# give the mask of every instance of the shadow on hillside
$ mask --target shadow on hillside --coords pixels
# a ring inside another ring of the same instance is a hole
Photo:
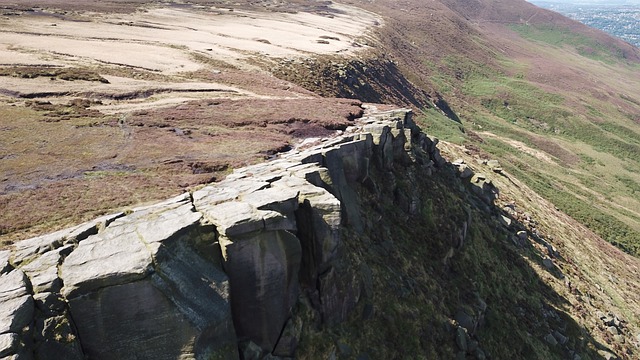
[[[295,66],[300,67],[300,71],[291,71],[292,64],[286,63],[271,70],[276,77],[295,83],[322,96],[355,99],[365,102],[383,104],[405,104],[414,106],[418,108],[429,108],[433,106],[432,99],[427,92],[417,87],[405,77],[394,61],[383,55],[361,59],[353,58],[339,59],[329,56],[321,56],[305,59]],[[443,101],[443,111],[454,120],[459,121],[451,109]]]
[[[335,343],[348,342],[353,351],[369,358],[403,358],[407,354],[422,354],[427,358],[450,358],[454,353],[458,359],[606,359],[608,353],[614,358],[614,351],[596,339],[570,315],[584,311],[582,305],[574,305],[540,276],[538,268],[547,270],[559,284],[564,284],[564,276],[556,263],[564,260],[551,246],[552,258],[530,242],[546,243],[543,235],[532,231],[523,220],[519,208],[506,210],[474,191],[468,180],[462,180],[457,169],[448,162],[431,176],[410,160],[389,170],[371,167],[369,185],[355,185],[361,210],[364,233],[350,232],[344,249],[353,263],[359,263],[367,269],[363,278],[372,277],[372,295],[365,297],[360,313],[349,322],[337,326]]]
[[[313,358],[327,355],[321,349],[332,348],[336,359],[364,358],[377,359],[431,358],[486,359],[606,359],[604,351],[614,353],[606,345],[597,341],[589,331],[572,318],[572,303],[543,279],[536,268],[547,269],[561,285],[564,281],[557,265],[545,267],[545,254],[531,245],[530,240],[544,242],[543,236],[530,231],[515,209],[513,214],[474,192],[468,180],[462,180],[457,169],[448,162],[432,174],[415,159],[406,159],[387,169],[377,166],[370,166],[367,182],[349,185],[355,189],[363,231],[356,230],[347,222],[342,251],[352,264],[359,264],[363,298],[348,321],[304,339],[301,353]],[[528,238],[518,241],[518,231],[527,231]],[[551,262],[564,261],[556,253]]]
[[[536,358],[542,354],[550,358],[577,359],[615,359],[614,350],[595,339],[586,327],[580,325],[570,314],[585,312],[581,303],[575,305],[551,286],[548,281],[540,277],[531,263],[552,275],[557,282],[567,287],[572,294],[579,294],[558,265],[565,261],[561,254],[547,241],[545,235],[535,230],[535,220],[514,205],[510,204],[502,208],[493,201],[482,200],[468,191],[472,185],[460,179],[455,166],[448,164],[439,171],[458,180],[447,184],[449,191],[460,192],[464,183],[467,200],[473,205],[470,211],[472,219],[468,238],[452,258],[449,267],[452,276],[465,278],[476,284],[487,286],[485,298],[487,309],[473,329],[466,329],[472,341],[478,341],[481,347],[486,338],[492,342],[504,336],[504,340],[521,336],[521,343],[508,341],[512,352],[508,355],[520,358]],[[452,316],[461,327],[466,320],[460,309],[469,308],[468,300],[474,297],[466,295],[467,302],[462,301],[458,309],[452,309]],[[505,358],[498,355],[500,346],[506,345],[498,342],[495,346],[487,345],[486,351],[495,358]],[[486,257],[489,261],[478,260],[473,257]]]

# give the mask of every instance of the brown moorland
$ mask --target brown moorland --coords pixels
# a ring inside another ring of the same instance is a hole
[[[19,4],[3,1],[0,37],[0,158],[2,162],[0,236],[3,243],[53,230],[116,209],[177,194],[197,185],[223,178],[231,169],[263,160],[291,147],[305,137],[325,137],[346,127],[363,112],[357,100],[323,98],[297,85],[274,77],[262,67],[269,56],[287,57],[288,61],[307,57],[310,51],[350,54],[363,46],[353,47],[349,39],[361,38],[377,17],[371,14],[363,18],[352,9],[319,4],[309,9],[309,16],[293,10],[303,6],[303,1],[274,16],[252,10],[257,6],[240,6],[234,11],[222,4],[171,6],[145,1],[20,2]],[[302,32],[296,37],[291,37],[277,27],[278,21]],[[317,15],[327,11],[335,12],[336,16]],[[333,44],[317,43],[323,37]],[[184,18],[189,18],[189,27],[183,26]]]
[[[82,114],[78,117],[68,116],[76,110],[73,105],[58,105],[55,110],[67,115],[50,114],[51,104],[33,104],[25,109],[9,107],[3,113],[13,121],[6,125],[2,134],[4,155],[1,202],[3,207],[2,228],[6,234],[23,237],[35,231],[48,231],[52,228],[91,218],[113,209],[174,195],[194,186],[223,178],[231,169],[262,161],[281,151],[287,150],[305,137],[326,137],[338,130],[344,130],[362,111],[358,101],[344,99],[311,98],[307,99],[237,99],[199,100],[165,108],[138,110],[123,116]]]

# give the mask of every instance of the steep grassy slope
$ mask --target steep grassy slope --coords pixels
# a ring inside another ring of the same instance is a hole
[[[298,353],[302,359],[330,358],[333,352],[339,358],[401,359],[405,358],[428,359],[469,358],[522,359],[551,358],[570,358],[577,352],[584,359],[600,358],[596,350],[606,348],[575,322],[567,308],[568,300],[548,284],[555,276],[540,270],[543,253],[535,247],[522,249],[512,243],[510,231],[498,221],[500,210],[496,207],[486,207],[467,190],[453,168],[444,169],[431,178],[414,166],[402,167],[396,166],[393,172],[378,172],[371,177],[378,186],[378,193],[362,188],[359,195],[365,214],[366,233],[349,233],[349,252],[353,262],[364,264],[371,273],[371,298],[345,323],[323,331],[304,329],[302,343]],[[544,338],[556,330],[572,339],[562,346],[549,346]],[[417,211],[402,210],[403,196],[419,204]],[[524,228],[523,224],[514,224],[511,229]]]
[[[635,193],[638,182],[637,174],[639,167],[637,156],[640,152],[638,126],[635,119],[638,110],[619,101],[633,93],[633,86],[640,86],[640,82],[632,83],[620,81],[622,85],[615,90],[605,83],[606,90],[584,89],[592,94],[570,89],[558,89],[531,79],[538,75],[532,71],[513,76],[479,72],[470,75],[459,88],[463,94],[473,98],[474,108],[463,125],[469,134],[475,135],[482,148],[507,160],[506,165],[537,190],[571,215],[589,226],[605,238],[631,254],[638,255],[638,225],[640,204]],[[579,55],[552,53],[548,56],[569,57],[575,61],[593,65],[592,60],[579,59]],[[621,72],[633,81],[634,71],[621,66]],[[527,154],[527,147],[542,151],[544,156]],[[519,150],[514,142],[527,146]],[[595,70],[588,73],[587,78],[596,74]],[[452,89],[456,84],[448,84]]]
[[[640,251],[640,201],[636,192],[639,186],[640,122],[640,50],[608,35],[523,1],[446,1],[425,3],[416,1],[355,3],[385,15],[385,27],[379,29],[379,51],[397,67],[399,76],[410,81],[412,87],[428,94],[430,101],[451,119],[431,123],[428,130],[441,137],[484,150],[504,160],[505,166],[557,206],[626,252],[638,256]],[[394,91],[382,91],[381,101],[404,102],[428,113],[429,104]],[[303,84],[311,89],[330,94],[321,82]],[[379,77],[355,73],[367,81],[376,82]],[[365,96],[356,92],[353,97]]]
[[[530,49],[541,57],[507,57],[501,71],[497,72],[478,71],[477,63],[462,84],[449,83],[450,89],[459,89],[464,97],[471,98],[474,110],[467,118],[466,129],[478,133],[481,139],[497,134],[508,139],[485,139],[483,147],[495,154],[504,156],[512,169],[538,191],[568,213],[587,225],[603,237],[631,254],[640,255],[639,198],[635,193],[639,179],[640,129],[638,125],[640,110],[636,97],[640,84],[638,73],[639,63],[632,62],[621,53],[612,53],[595,40],[559,27],[518,25],[508,27],[528,42],[523,45],[521,41],[507,43],[512,54]],[[511,141],[518,141],[544,152],[551,157],[551,161],[532,158],[514,153]]]
[[[636,358],[639,305],[637,282],[623,280],[639,275],[638,260],[622,253],[575,221],[563,214],[508,172],[482,161],[486,154],[470,154],[463,146],[441,143],[440,147],[449,158],[459,158],[460,169],[448,163],[433,174],[423,164],[419,151],[414,152],[413,160],[395,161],[392,168],[371,167],[363,184],[349,183],[356,191],[351,206],[360,209],[358,221],[346,224],[344,231],[346,263],[358,264],[362,289],[362,300],[347,322],[333,326],[314,326],[322,322],[304,304],[296,312],[302,327],[302,339],[296,355],[302,359],[334,358],[347,359],[450,359],[569,359]],[[607,326],[609,312],[622,319],[619,333]],[[499,187],[498,201],[490,201],[495,190],[491,185],[477,187],[480,177]],[[473,169],[474,178],[460,171],[465,167]]]

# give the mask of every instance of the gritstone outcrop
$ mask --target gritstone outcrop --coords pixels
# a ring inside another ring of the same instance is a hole
[[[254,358],[268,356],[292,357],[300,337],[300,319],[291,317],[295,308],[302,300],[316,313],[322,324],[329,326],[343,322],[360,301],[370,295],[371,272],[366,265],[351,263],[345,255],[345,229],[361,233],[366,226],[353,184],[376,190],[378,186],[369,174],[373,168],[383,171],[393,168],[396,163],[413,164],[430,173],[445,164],[436,146],[437,140],[429,138],[412,122],[410,110],[401,109],[388,112],[371,111],[353,127],[337,137],[320,140],[316,146],[283,154],[276,160],[236,170],[223,181],[157,204],[103,217],[79,226],[17,243],[12,250],[0,252],[0,356],[12,356],[17,359],[83,359],[183,358],[214,359]],[[403,202],[407,212],[416,211],[415,198]],[[490,202],[493,190],[488,187],[484,198]]]

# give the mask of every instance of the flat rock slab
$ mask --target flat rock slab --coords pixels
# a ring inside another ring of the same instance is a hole
[[[89,236],[97,233],[99,229],[104,227],[114,220],[124,215],[123,213],[117,213],[106,215],[85,223],[49,234],[17,242],[14,246],[11,258],[14,265],[18,265],[23,262],[31,260],[34,257],[60,247],[64,244],[68,244],[74,242],[85,239]]]
[[[251,205],[245,202],[235,201],[231,201],[212,206],[208,206],[198,207],[198,210],[202,212],[208,220],[209,220],[216,226],[218,233],[230,236],[246,233],[263,229],[265,225],[263,220],[264,214]]]
[[[207,186],[193,193],[193,197],[194,203],[196,207],[207,205],[212,206],[237,199],[240,193],[237,189],[229,187],[213,186]]]
[[[141,212],[134,212],[128,222],[123,217],[122,228],[125,233],[129,227],[131,222],[135,223],[135,230],[139,235],[141,240],[146,244],[152,248],[157,247],[154,243],[159,243],[180,234],[190,227],[198,223],[203,215],[194,211],[193,206],[190,202],[185,201],[175,204],[154,208]]]
[[[20,297],[29,293],[29,284],[28,279],[24,273],[20,270],[14,270],[9,273],[0,276],[0,302],[5,300],[9,300],[15,298]]]
[[[30,278],[34,293],[45,292],[59,292],[61,285],[61,281],[58,276],[58,267],[63,255],[66,255],[72,251],[73,245],[69,244],[55,250],[47,252],[29,263],[19,268]]]
[[[271,210],[286,214],[291,213],[297,209],[298,205],[298,190],[288,187],[273,187],[254,192],[241,197],[243,201],[248,203],[260,210]]]
[[[261,190],[269,187],[270,183],[266,181],[259,180],[252,176],[251,178],[244,178],[232,181],[222,181],[219,186],[227,187],[231,187],[236,190],[241,194],[246,194]],[[273,180],[282,175],[280,175],[276,176],[267,177],[268,180]]]
[[[61,290],[65,297],[69,298],[84,294],[101,287],[131,282],[144,277],[152,272],[153,257],[163,241],[179,235],[199,222],[202,215],[194,211],[191,203],[187,201],[176,202],[142,209],[115,221],[101,233],[93,236],[82,242],[65,260],[61,267],[61,276],[66,286]]]
[[[120,233],[115,236],[108,234],[103,235],[96,239],[82,243],[65,261],[61,267],[61,276],[65,284],[62,292],[65,297],[69,298],[84,294],[101,287],[131,282],[146,276],[151,272],[152,258],[144,243],[139,238],[134,229],[126,233]]]

